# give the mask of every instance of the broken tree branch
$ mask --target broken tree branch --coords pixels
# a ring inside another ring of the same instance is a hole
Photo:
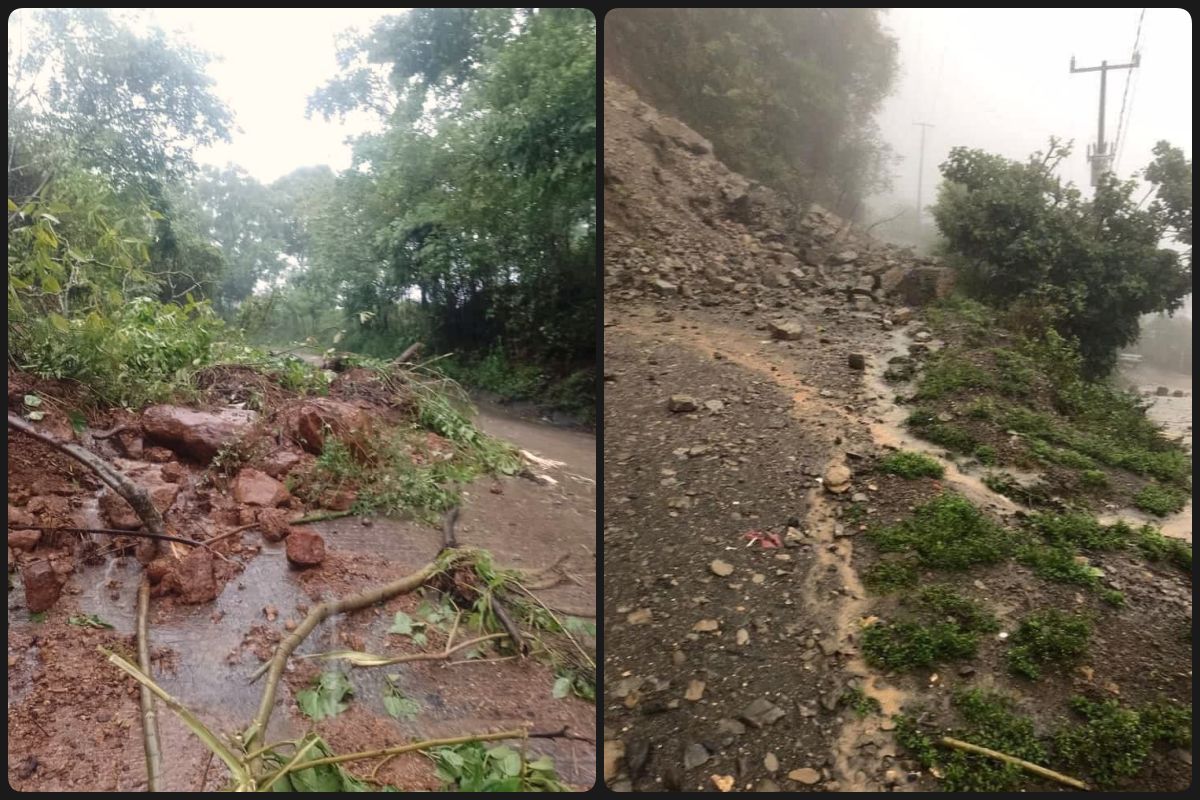
[[[424,346],[422,342],[417,342],[411,345],[396,358],[393,362],[394,365],[400,365],[411,362],[420,352]]]
[[[158,792],[161,786],[162,766],[162,759],[159,741],[154,695],[146,684],[140,684],[140,697],[143,738],[147,770],[147,789],[151,792]],[[139,667],[146,676],[150,676],[151,668],[148,629],[150,586],[148,578],[143,575],[138,594],[137,625],[137,644]]]
[[[458,544],[455,535],[454,529],[460,510],[458,505],[448,511],[444,519],[443,528],[443,550],[457,548]]]
[[[944,737],[939,741],[943,746],[992,758],[1018,767],[1032,774],[1082,790],[1087,791],[1089,787],[1081,781],[1010,755],[949,737]]]
[[[439,560],[428,564],[415,572],[382,586],[329,603],[323,603],[312,609],[296,630],[280,643],[271,661],[258,712],[243,737],[247,750],[253,745],[259,736],[264,736],[273,709],[279,682],[287,662],[293,652],[315,628],[319,624],[333,615],[354,611],[414,590],[448,565],[447,561]]]
[[[450,746],[475,742],[494,741],[509,739],[524,739],[527,735],[526,729],[515,729],[495,733],[470,735],[441,739],[431,739],[409,744],[375,750],[327,757],[301,763],[293,767],[293,771],[328,764],[334,764],[377,757],[390,756],[437,747]]]
[[[160,513],[153,503],[148,492],[135,484],[128,478],[93,453],[77,445],[61,442],[38,430],[27,421],[10,413],[7,418],[9,426],[46,444],[70,456],[91,469],[106,484],[115,492],[127,501],[141,520],[148,532],[160,536],[166,535],[164,522]]]

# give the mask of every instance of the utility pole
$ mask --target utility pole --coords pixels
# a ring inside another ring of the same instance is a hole
[[[921,227],[922,213],[923,209],[922,202],[922,194],[926,129],[934,126],[928,123],[915,123],[913,124],[922,127],[919,160],[917,187],[916,229],[919,234]]]
[[[1098,129],[1097,144],[1088,148],[1088,158],[1091,165],[1091,181],[1093,186],[1097,185],[1103,175],[1111,171],[1113,155],[1105,140],[1106,75],[1108,70],[1123,69],[1132,69],[1140,66],[1140,53],[1134,52],[1132,63],[1113,65],[1109,65],[1107,61],[1102,61],[1099,67],[1075,68],[1075,56],[1071,56],[1070,73],[1078,73],[1099,71],[1101,76],[1100,87]]]

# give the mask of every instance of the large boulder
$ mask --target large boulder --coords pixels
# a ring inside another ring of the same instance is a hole
[[[257,412],[237,409],[224,409],[217,411],[200,411],[176,406],[160,405],[147,408],[142,414],[142,424],[147,438],[170,448],[180,455],[208,465],[220,450],[232,444],[249,431],[258,419]]]
[[[948,268],[932,266],[919,266],[908,270],[899,281],[895,288],[895,292],[908,306],[923,306],[945,297],[950,293],[954,285],[954,272]]]
[[[180,562],[175,571],[175,575],[177,583],[175,587],[183,603],[196,604],[208,602],[216,598],[219,592],[214,572],[214,563],[212,553],[205,548],[194,548]]]
[[[323,452],[327,431],[359,454],[365,454],[369,449],[372,428],[370,415],[362,409],[344,402],[325,398],[318,398],[307,401],[285,415],[285,427],[288,434],[307,451],[318,456]]]

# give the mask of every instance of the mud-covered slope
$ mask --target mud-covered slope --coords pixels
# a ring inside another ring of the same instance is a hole
[[[931,354],[948,345],[938,327],[927,325],[921,305],[950,291],[950,275],[939,266],[867,237],[818,207],[795,213],[778,196],[728,172],[698,135],[642,103],[626,87],[606,86],[605,199],[605,781],[618,790],[773,790],[845,791],[1062,788],[930,745],[946,733],[999,749],[1012,748],[1049,766],[1121,787],[1183,788],[1188,782],[1180,721],[1190,709],[1189,577],[1178,549],[1133,531],[1112,550],[1049,551],[1027,526],[1029,509],[989,489],[980,463],[918,438],[903,425],[912,408],[883,377],[894,369],[922,375]],[[924,529],[951,544],[977,533],[985,559],[960,565],[881,546],[878,530],[913,519],[921,508],[944,497],[960,497],[973,512]],[[1090,638],[1082,654],[1045,666],[1037,680],[1011,673],[1010,657],[1024,621],[1051,610],[1090,621]],[[941,476],[907,478],[885,472],[884,459],[898,449],[920,452],[943,469]],[[1135,708],[1147,746],[1104,739]],[[945,628],[947,610],[979,609],[977,628]],[[1111,714],[1090,725],[1070,698],[1083,697]],[[1105,776],[1104,763],[1128,758],[1132,774]],[[949,648],[921,639],[926,630],[954,634]],[[875,579],[892,573],[910,582],[885,591]]]

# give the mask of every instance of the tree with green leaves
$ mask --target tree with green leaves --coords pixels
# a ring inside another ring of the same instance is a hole
[[[933,214],[949,251],[963,260],[966,282],[980,299],[1004,309],[1019,304],[1038,310],[1041,320],[1078,344],[1089,376],[1108,374],[1116,362],[1117,351],[1137,340],[1139,319],[1144,314],[1177,309],[1191,290],[1191,258],[1163,244],[1167,238],[1190,245],[1190,162],[1164,142],[1155,148],[1156,160],[1144,173],[1157,199],[1144,209],[1132,198],[1137,184],[1106,175],[1090,201],[1072,184],[1055,175],[1055,167],[1070,153],[1070,147],[1052,139],[1049,147],[1023,163],[969,148],[954,148],[941,170],[945,179]]]

